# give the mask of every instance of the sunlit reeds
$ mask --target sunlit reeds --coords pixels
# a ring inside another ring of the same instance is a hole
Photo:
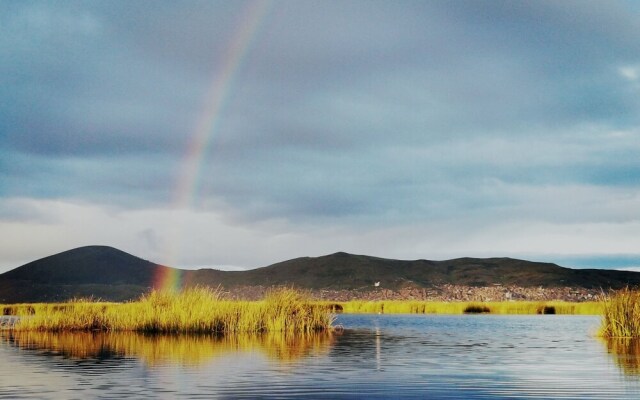
[[[611,338],[640,338],[640,291],[627,288],[615,292],[603,298],[602,302],[603,306],[603,314],[601,327],[599,332],[600,336]]]
[[[333,303],[326,303],[326,306],[335,309],[340,306],[343,313],[373,313],[396,314],[461,314],[474,311],[495,314],[570,314],[597,315],[602,312],[602,304],[598,302],[582,302],[548,301],[544,302],[536,301],[510,301],[488,302],[467,302],[409,301],[396,300],[384,301],[367,301],[356,300],[347,302]]]
[[[163,332],[193,332],[216,333],[259,332],[311,332],[331,329],[333,312],[356,313],[412,314],[460,314],[473,311],[495,314],[584,314],[595,315],[603,313],[605,302],[524,301],[470,302],[397,301],[362,301],[332,302],[312,301],[306,294],[290,289],[273,290],[261,301],[247,301],[229,300],[221,298],[218,291],[207,288],[192,288],[180,293],[168,291],[153,291],[134,302],[122,303],[97,302],[85,299],[56,304],[21,304],[0,306],[3,316],[18,316],[17,324],[5,324],[4,329],[65,331],[76,330]],[[610,313],[617,308],[614,304],[607,308]]]
[[[267,332],[305,333],[331,329],[332,315],[326,308],[312,302],[303,293],[290,289],[279,289],[271,291],[262,301],[235,301],[221,299],[217,291],[207,288],[197,287],[180,292],[164,291],[154,291],[144,296],[138,301],[126,303],[105,303],[85,301],[75,301],[59,304],[37,304],[26,306],[18,306],[10,312],[22,318],[12,327],[17,330],[68,331],[74,330],[95,331],[125,331],[186,333],[191,332],[214,333]]]

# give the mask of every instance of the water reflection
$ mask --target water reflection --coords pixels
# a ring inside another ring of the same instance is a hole
[[[381,370],[381,332],[379,327],[376,327],[375,330],[376,355],[376,370],[379,371]]]
[[[209,363],[216,358],[232,353],[260,352],[270,359],[282,362],[292,362],[307,356],[315,356],[328,353],[336,336],[328,332],[302,335],[288,335],[280,333],[262,334],[239,334],[226,336],[204,335],[192,335],[144,334],[128,332],[52,332],[25,331],[8,332],[0,332],[0,341],[22,349],[43,351],[48,355],[57,354],[67,358],[83,360],[88,359],[100,360],[119,359],[123,357],[139,359],[147,366],[168,365],[196,366]]]
[[[603,339],[606,344],[608,353],[611,354],[616,364],[625,374],[630,375],[640,376],[640,339],[636,338],[612,338],[610,339]]]
[[[506,398],[621,399],[638,400],[640,395],[640,346],[637,341],[620,340],[603,343],[589,334],[599,323],[598,317],[488,316],[438,316],[340,315],[337,322],[346,327],[340,335],[323,334],[307,336],[259,335],[217,337],[213,336],[65,333],[24,332],[20,333],[0,332],[0,399],[38,398],[49,399],[72,398],[177,398],[181,399],[274,398],[290,399],[343,398],[385,399],[389,398],[480,399]]]

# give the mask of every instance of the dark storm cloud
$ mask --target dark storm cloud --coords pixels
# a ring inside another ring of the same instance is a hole
[[[637,11],[613,2],[327,2],[286,1],[272,3],[231,83],[202,167],[195,205],[206,205],[208,197],[224,201],[239,217],[253,219],[280,217],[292,219],[334,218],[382,221],[428,220],[473,212],[498,213],[506,208],[522,206],[523,198],[514,193],[520,185],[593,185],[637,188],[640,166],[637,160],[639,104],[637,81],[625,77],[619,69],[640,67],[640,26]],[[221,73],[235,36],[255,3],[247,2],[2,2],[0,20],[4,33],[0,39],[0,134],[3,196],[71,197],[138,206],[170,203],[188,142],[200,118],[211,82]],[[621,136],[605,136],[610,131],[622,131]]]

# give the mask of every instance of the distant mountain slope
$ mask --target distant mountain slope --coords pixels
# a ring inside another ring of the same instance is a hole
[[[40,259],[29,263],[3,274],[2,277],[17,280],[29,280],[35,283],[50,283],[73,284],[91,283],[108,284],[129,284],[150,285],[150,278],[157,269],[158,265],[114,248],[105,246],[88,246],[70,250]]]
[[[228,287],[239,285],[294,285],[298,287],[313,289],[363,289],[372,288],[375,282],[381,282],[382,287],[394,290],[409,286],[418,287],[430,287],[435,285],[448,284],[475,286],[487,286],[495,284],[535,287],[539,286],[548,287],[617,288],[640,284],[640,273],[611,270],[596,270],[563,268],[555,264],[534,262],[508,258],[464,258],[442,261],[417,260],[409,261],[387,259],[340,252],[326,256],[298,258],[282,262],[266,267],[240,272],[224,272],[204,269],[194,272],[194,281],[205,283],[213,286],[218,284]]]
[[[34,261],[0,275],[0,302],[20,302],[59,301],[71,298],[92,296],[119,301],[138,297],[152,286],[153,280],[157,273],[169,268],[142,259],[117,249],[106,246],[87,246],[66,251]]]
[[[103,246],[88,246],[67,251],[37,260],[0,275],[0,303],[60,301],[75,297],[95,296],[107,300],[120,301],[136,298],[153,287],[156,275],[179,271],[188,285],[207,285],[215,287],[260,286],[286,285],[309,289],[372,290],[375,282],[380,282],[380,287],[395,290],[407,287],[428,288],[436,285],[451,284],[472,286],[511,285],[530,287],[620,288],[627,285],[640,286],[640,273],[610,270],[575,270],[548,263],[542,263],[506,258],[464,258],[442,261],[417,260],[413,261],[394,260],[340,252],[320,257],[302,257],[247,271],[221,271],[213,269],[178,270],[144,260],[114,248]]]

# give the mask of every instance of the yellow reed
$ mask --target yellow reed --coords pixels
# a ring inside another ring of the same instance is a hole
[[[608,296],[604,296],[602,302],[603,310],[601,327],[599,332],[600,336],[611,338],[640,338],[640,291],[627,288],[614,292]]]
[[[340,310],[345,313],[423,314],[463,314],[467,310],[476,308],[492,314],[573,314],[596,315],[602,313],[602,304],[598,302],[588,302],[542,301],[512,301],[490,302],[462,302],[414,301],[391,300],[387,301],[371,301],[356,300],[345,302],[320,302],[326,307]]]
[[[201,332],[222,333],[278,331],[283,332],[311,332],[330,329],[333,318],[326,308],[311,302],[306,295],[291,289],[279,289],[271,291],[263,301],[234,301],[221,299],[218,291],[207,288],[197,287],[180,292],[164,291],[153,291],[135,302],[123,303],[106,303],[83,301],[75,301],[59,304],[37,304],[15,309],[15,315],[20,316],[20,320],[13,326],[13,330],[30,330],[63,331],[76,330],[164,332]]]

